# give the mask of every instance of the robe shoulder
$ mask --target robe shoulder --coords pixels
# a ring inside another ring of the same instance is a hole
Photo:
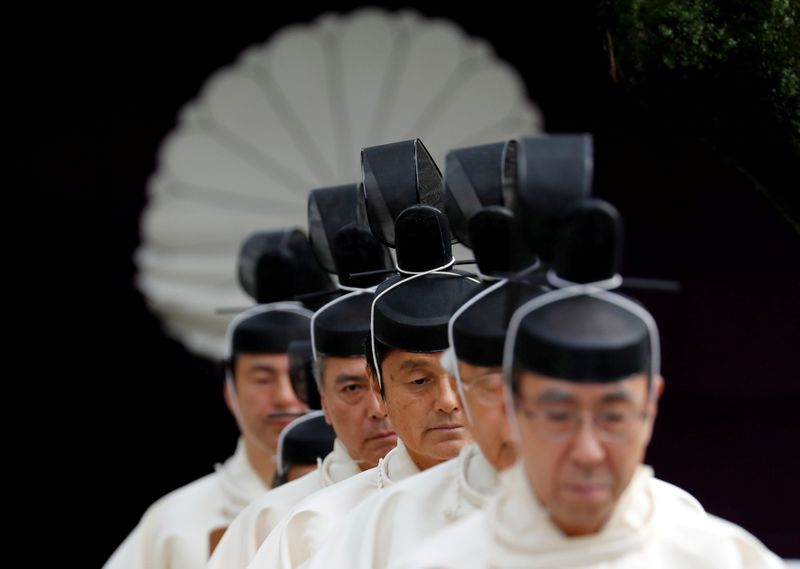
[[[484,513],[479,510],[468,515],[424,540],[415,548],[411,549],[403,555],[391,560],[386,569],[482,569],[490,566],[488,557],[490,533]]]
[[[247,506],[234,520],[228,528],[209,561],[206,569],[245,568],[255,554],[258,548],[281,519],[300,501],[321,489],[320,471],[313,471],[305,476],[269,491]]]
[[[259,548],[248,567],[255,569],[259,567],[269,567],[273,569],[287,569],[297,567],[308,560],[331,532],[333,526],[348,513],[363,499],[378,489],[377,478],[377,470],[373,468],[322,489],[301,501],[286,515],[282,518]]]
[[[220,474],[215,472],[196,480],[161,497],[146,510],[139,523],[104,565],[106,569],[149,567],[168,567],[171,559],[187,555],[204,565],[208,550],[206,543],[209,530],[225,523],[221,508],[224,493]],[[197,553],[191,553],[192,548],[199,548]]]

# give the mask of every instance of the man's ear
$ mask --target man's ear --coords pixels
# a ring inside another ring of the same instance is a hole
[[[328,425],[333,426],[332,422],[330,418],[330,413],[326,401],[326,397],[320,393],[320,402],[324,415],[325,421]]]
[[[652,391],[652,396],[649,398],[647,408],[649,415],[649,419],[647,423],[647,431],[645,435],[646,439],[646,444],[648,444],[652,436],[653,429],[658,410],[658,402],[664,390],[664,376],[658,375],[654,380],[651,387]]]
[[[657,404],[664,391],[664,384],[665,384],[663,376],[659,374],[655,379],[652,387],[654,391],[653,397],[653,401],[657,408]]]
[[[658,403],[663,393],[665,384],[663,376],[659,374],[655,379],[652,387],[654,392],[651,400],[652,407],[651,412],[654,418],[657,414],[658,408]]]
[[[233,403],[232,399],[235,395],[231,393],[231,382],[226,379],[224,382],[223,392],[225,403],[231,413],[235,415]]]

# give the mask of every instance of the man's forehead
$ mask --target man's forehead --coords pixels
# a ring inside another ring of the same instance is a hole
[[[327,365],[338,367],[364,367],[366,364],[366,358],[363,356],[340,356],[322,355],[321,360]]]
[[[237,364],[241,366],[250,368],[259,367],[282,369],[288,369],[289,361],[288,353],[241,353],[237,355]]]
[[[359,377],[366,377],[366,359],[363,357],[342,357],[326,356],[322,358],[323,368],[323,372],[326,377],[333,377],[337,379],[342,375],[350,377],[356,376]]]
[[[438,358],[432,358],[415,357],[411,358],[405,359],[399,365],[399,371],[412,370],[420,368],[437,367],[441,367]]]
[[[646,390],[647,382],[647,374],[643,373],[630,376],[609,382],[589,382],[583,381],[579,382],[546,376],[528,371],[520,373],[517,379],[520,392],[527,397],[535,397],[545,394],[550,394],[554,396],[561,394],[564,399],[595,399],[614,394],[632,394],[642,390]]]
[[[397,368],[398,371],[407,371],[422,368],[441,368],[440,358],[441,352],[409,352],[394,350],[387,355],[384,361]]]
[[[464,378],[464,376],[475,377],[494,374],[502,374],[502,367],[498,366],[493,366],[489,367],[485,366],[476,366],[459,360],[459,371]]]

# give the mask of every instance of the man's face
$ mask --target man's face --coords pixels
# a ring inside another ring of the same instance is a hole
[[[381,369],[384,387],[384,404],[394,427],[416,465],[423,470],[456,456],[462,447],[471,440],[465,425],[465,421],[453,380],[441,367],[439,359],[441,352],[431,353],[416,353],[393,350],[384,358]],[[372,386],[377,390],[377,381]]]
[[[264,451],[274,453],[277,448],[278,437],[282,429],[298,415],[306,411],[308,407],[298,399],[292,387],[288,372],[288,354],[240,354],[236,357],[234,371],[236,392],[229,395],[236,399],[240,414],[238,420],[240,429],[247,440],[256,445]]]
[[[578,383],[555,379],[524,371],[518,378],[519,391],[515,398],[516,413],[522,441],[520,449],[529,481],[539,501],[549,512],[554,523],[567,535],[585,535],[599,531],[611,515],[621,495],[628,485],[642,460],[651,435],[656,409],[656,398],[648,398],[647,376],[643,374],[612,383]],[[659,395],[663,384],[660,376],[654,386]],[[574,428],[566,427],[577,415],[580,419]],[[630,427],[618,432],[622,420]],[[596,425],[592,417],[596,417],[600,424]]]
[[[469,426],[470,433],[487,459],[496,469],[500,470],[512,465],[517,457],[516,446],[511,436],[505,409],[502,384],[502,372],[500,367],[481,367],[459,362],[459,371],[464,388],[465,404],[469,406],[472,422]]]
[[[325,356],[322,365],[322,379],[323,385],[321,400],[326,419],[333,427],[339,440],[345,445],[351,457],[358,462],[362,470],[374,467],[387,452],[396,446],[397,439],[385,410],[370,386],[369,378],[365,370],[365,359],[356,357],[339,357]]]

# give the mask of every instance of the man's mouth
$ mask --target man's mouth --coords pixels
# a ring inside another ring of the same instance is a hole
[[[371,436],[366,439],[367,441],[371,441],[386,440],[396,436],[396,433],[393,431],[382,431]]]
[[[606,496],[609,491],[609,485],[600,483],[569,483],[564,485],[568,491],[584,499],[597,499]]]
[[[267,415],[267,421],[278,424],[287,424],[292,421],[306,414],[303,412],[292,412],[283,411],[279,412],[272,412]]]
[[[447,424],[429,428],[428,431],[440,431],[444,432],[451,431],[455,431],[459,429],[463,429],[463,425],[453,423],[455,424]]]

